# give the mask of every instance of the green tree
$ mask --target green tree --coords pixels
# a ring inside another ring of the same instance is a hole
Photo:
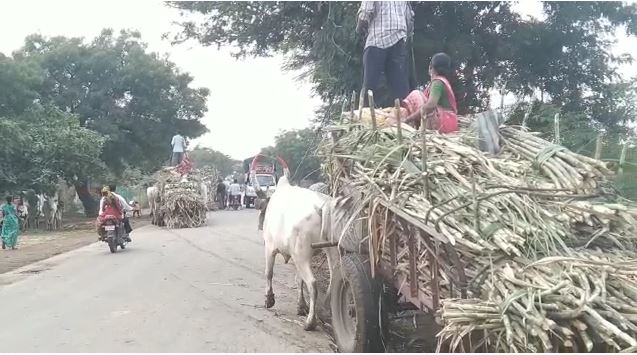
[[[314,129],[307,128],[305,129],[284,131],[275,138],[275,145],[271,147],[267,147],[262,149],[261,153],[268,157],[275,158],[278,156],[285,160],[290,170],[292,181],[299,182],[304,179],[318,181],[321,175],[320,166],[320,161],[316,154],[321,137]]]
[[[44,72],[44,79],[36,88],[41,102],[55,106],[66,112],[74,114],[80,126],[93,130],[105,138],[101,159],[108,165],[109,173],[120,175],[128,165],[152,172],[168,159],[170,152],[170,138],[179,129],[187,137],[193,138],[205,133],[206,129],[200,121],[206,111],[207,88],[191,88],[192,77],[180,71],[173,63],[157,54],[148,52],[138,33],[123,31],[116,37],[111,30],[104,30],[98,37],[87,43],[82,38],[46,37],[34,35],[28,37],[23,48],[14,54],[14,61],[39,66]],[[89,176],[77,171],[76,189],[88,215],[96,214],[96,202],[88,191],[86,180]]]
[[[222,175],[227,175],[232,173],[235,166],[239,162],[231,158],[227,155],[209,148],[203,147],[196,147],[188,153],[196,168],[213,167],[217,169]]]
[[[44,79],[44,73],[39,66],[32,63],[18,62],[0,53],[0,115],[20,114],[30,107],[39,96],[36,90]]]
[[[630,56],[611,55],[612,33],[619,26],[625,26],[628,34],[637,33],[637,6],[616,2],[544,2],[546,20],[525,20],[513,11],[510,2],[423,2],[411,2],[415,13],[414,58],[417,83],[428,82],[427,64],[434,52],[445,51],[452,57],[455,65],[454,89],[462,112],[481,110],[489,105],[489,90],[506,84],[507,90],[527,95],[538,89],[555,104],[563,105],[570,111],[604,103],[597,97],[606,90],[610,79],[616,79],[617,64],[631,62]],[[204,45],[231,45],[240,48],[235,55],[268,56],[276,53],[285,55],[288,61],[287,69],[304,69],[303,77],[308,78],[326,103],[341,102],[347,99],[353,90],[360,90],[363,41],[354,31],[359,2],[200,2],[170,2],[173,7],[203,15],[202,21],[188,20],[182,21],[182,31],[174,37],[176,42],[194,38]],[[380,96],[379,103],[386,106],[392,103],[387,96]]]
[[[100,157],[101,150],[104,139],[94,131],[81,127],[76,116],[61,111],[54,107],[45,107],[38,105],[34,105],[19,115],[7,117],[0,117],[0,141],[4,142],[2,152],[0,152],[0,191],[13,191],[31,189],[38,191],[51,192],[55,185],[62,179],[69,183],[73,183],[79,176],[100,174],[105,170]]]

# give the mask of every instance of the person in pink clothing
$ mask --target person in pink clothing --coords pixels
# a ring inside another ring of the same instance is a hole
[[[437,130],[441,133],[450,133],[458,130],[457,104],[454,93],[448,79],[451,73],[451,59],[446,53],[438,53],[433,56],[429,68],[429,73],[432,81],[424,91],[413,90],[402,102],[402,106],[407,110],[408,114],[402,121],[416,127],[420,125],[421,117],[421,108],[423,108],[427,119],[427,129],[433,129]]]

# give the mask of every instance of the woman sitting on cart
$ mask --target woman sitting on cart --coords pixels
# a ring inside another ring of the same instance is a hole
[[[419,127],[421,120],[421,108],[424,108],[424,112],[426,116],[427,129],[435,129],[442,133],[448,133],[458,131],[458,126],[457,109],[455,96],[448,79],[451,73],[451,59],[446,53],[437,53],[432,58],[429,68],[429,73],[432,80],[424,92],[416,90],[412,91],[402,102],[402,106],[408,110],[408,116],[402,120],[415,127]]]

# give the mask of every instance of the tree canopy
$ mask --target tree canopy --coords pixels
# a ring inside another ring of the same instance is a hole
[[[155,169],[168,159],[170,152],[170,140],[176,130],[181,130],[184,136],[196,137],[206,132],[206,128],[199,120],[205,114],[208,90],[204,88],[191,88],[192,77],[182,72],[171,62],[155,53],[149,53],[138,32],[123,31],[116,37],[111,30],[104,30],[98,37],[87,43],[83,39],[61,37],[45,38],[40,35],[33,35],[28,37],[23,48],[14,55],[17,61],[36,63],[45,71],[44,81],[36,88],[41,101],[77,115],[81,126],[90,128],[106,137],[102,158],[109,168],[121,173],[128,164],[148,170]]]
[[[100,159],[100,155],[104,139],[96,132],[80,127],[77,117],[61,111],[56,107],[34,105],[17,116],[0,117],[0,141],[4,142],[3,148],[0,152],[0,191],[10,191],[32,189],[38,191],[51,192],[56,184],[62,179],[72,182],[80,176],[87,176],[104,173],[104,165]]]
[[[452,57],[456,71],[452,79],[461,112],[478,111],[489,106],[489,89],[505,87],[508,91],[527,96],[539,91],[545,98],[567,110],[608,111],[603,94],[617,77],[617,64],[632,62],[629,55],[616,56],[611,53],[614,30],[623,26],[629,35],[637,34],[637,5],[618,2],[542,2],[546,16],[543,20],[524,19],[512,9],[513,3],[504,1],[482,2],[440,2],[420,1],[411,3],[415,14],[415,30],[413,46],[416,82],[423,84],[428,81],[427,64],[434,53],[444,51]],[[358,2],[171,2],[169,3],[185,12],[203,14],[203,21],[185,20],[181,23],[182,31],[173,37],[176,42],[194,38],[204,45],[230,45],[238,48],[236,55],[266,56],[274,54],[284,54],[288,61],[287,69],[304,69],[304,76],[312,82],[317,93],[328,103],[346,100],[353,90],[361,90],[363,38],[354,33]],[[386,106],[391,103],[388,97],[380,95],[379,103]]]
[[[154,171],[168,159],[171,151],[170,138],[179,130],[185,137],[196,138],[207,131],[200,121],[207,109],[206,104],[208,89],[191,87],[193,77],[181,71],[165,57],[148,51],[138,32],[122,31],[117,35],[107,29],[94,39],[56,37],[48,38],[36,34],[26,38],[24,46],[9,57],[0,55],[0,134],[3,142],[17,142],[0,153],[0,189],[11,189],[30,187],[41,189],[61,179],[74,184],[88,215],[96,213],[96,203],[87,188],[87,177],[120,177],[126,169],[134,168],[144,172]]]
[[[284,131],[275,137],[275,145],[270,147],[263,148],[261,153],[269,157],[274,158],[278,156],[285,160],[290,170],[291,180],[298,182],[305,179],[314,181],[318,181],[321,175],[320,166],[320,162],[316,154],[321,137],[314,129],[307,128],[305,129]],[[248,163],[251,162],[251,158]]]
[[[224,176],[231,174],[233,171],[235,166],[240,162],[233,159],[227,155],[210,148],[202,147],[196,147],[188,153],[196,168],[200,168],[213,166]]]

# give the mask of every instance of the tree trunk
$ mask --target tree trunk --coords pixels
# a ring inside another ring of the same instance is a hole
[[[86,217],[96,217],[98,212],[98,206],[97,202],[90,193],[86,179],[81,179],[76,181],[74,185],[77,194],[83,205]]]

